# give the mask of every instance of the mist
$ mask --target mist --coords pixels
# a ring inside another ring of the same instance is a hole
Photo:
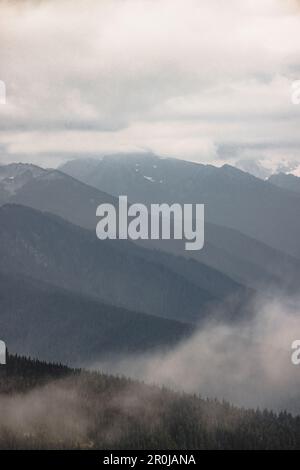
[[[128,376],[153,384],[165,385],[175,390],[199,394],[203,397],[223,399],[237,406],[267,408],[275,411],[286,410],[296,414],[300,412],[299,394],[300,384],[300,368],[292,364],[292,342],[300,337],[299,298],[283,298],[268,300],[259,298],[255,301],[255,312],[252,318],[237,324],[228,324],[210,320],[192,337],[166,353],[159,353],[136,356],[118,357],[112,360],[102,361],[92,365],[92,369],[100,369],[106,372]]]
[[[232,325],[211,320],[190,338],[168,352],[139,356],[117,357],[113,360],[94,363],[91,368],[114,374],[129,376],[160,387],[144,385],[130,380],[84,372],[54,380],[31,389],[24,388],[22,392],[12,394],[2,393],[0,397],[0,437],[9,448],[12,442],[19,448],[103,448],[109,449],[124,445],[127,436],[130,442],[132,435],[128,433],[128,423],[134,423],[133,429],[147,427],[148,423],[159,434],[179,403],[186,403],[183,396],[161,389],[164,385],[176,391],[191,393],[210,398],[209,402],[202,402],[197,412],[205,432],[212,433],[217,432],[220,426],[230,433],[238,433],[243,419],[252,419],[253,415],[241,415],[230,408],[214,402],[214,398],[228,401],[234,405],[262,409],[267,408],[276,411],[287,410],[294,414],[300,414],[298,394],[300,383],[299,368],[291,363],[292,342],[297,339],[300,325],[298,298],[284,298],[269,300],[258,298],[255,304],[255,314],[251,319]],[[9,379],[5,388],[10,389]]]
[[[43,446],[48,448],[55,447],[59,444],[67,446],[74,441],[85,445],[89,428],[89,423],[78,389],[72,386],[72,382],[66,378],[62,380],[53,381],[43,386],[38,387],[28,392],[15,394],[1,394],[0,399],[0,436],[1,440],[9,441],[9,435],[13,439],[17,439],[21,447],[26,448],[26,442],[36,440],[42,448]]]

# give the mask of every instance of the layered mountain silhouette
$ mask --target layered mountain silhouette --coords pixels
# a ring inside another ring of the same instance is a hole
[[[205,244],[203,250],[190,252],[185,251],[183,243],[177,240],[169,240],[171,241],[160,240],[154,241],[148,240],[141,243],[145,247],[170,253],[208,265],[221,272],[225,273],[231,278],[244,285],[250,286],[258,291],[264,291],[267,289],[274,289],[291,294],[298,292],[300,279],[300,263],[298,259],[293,257],[232,229],[212,224],[205,224]]]
[[[300,262],[292,257],[234,229],[208,223],[206,219],[205,228],[205,248],[198,252],[187,252],[183,249],[185,244],[171,241],[155,243],[150,242],[143,243],[146,248],[155,248],[183,256],[192,258],[220,271],[240,283],[259,289],[268,285],[283,286],[293,290],[298,288],[298,282],[300,270]],[[117,206],[117,200],[112,196],[77,180],[59,171],[40,169],[34,178],[24,182],[23,186],[6,197],[5,201],[21,204],[56,214],[75,224],[95,231],[96,221],[96,207],[103,202],[109,202]],[[76,167],[75,177],[79,177],[78,173],[85,171],[85,175],[93,171],[99,164],[98,160],[86,160],[67,163],[65,168]],[[28,173],[28,165],[18,164],[18,174]],[[6,176],[12,178],[16,169],[10,165],[6,167]],[[153,185],[147,186],[148,179],[142,183],[152,190],[153,198],[157,198]],[[104,184],[111,190],[110,184],[108,179]],[[177,160],[170,161],[177,166]],[[124,163],[122,159],[120,164],[122,169]],[[120,193],[124,192],[122,187]]]
[[[284,190],[267,181],[262,180],[229,165],[225,165],[220,168],[210,165],[205,165],[167,158],[163,159],[151,154],[128,155],[112,155],[102,158],[99,162],[82,171],[83,162],[69,162],[62,166],[61,170],[81,180],[90,185],[116,196],[126,194],[130,200],[148,204],[161,202],[172,203],[204,203],[206,207],[206,221],[218,225],[234,229],[246,235],[285,253],[300,259],[300,208],[298,197],[294,192]]]
[[[169,159],[161,159],[152,155],[134,155],[129,157],[123,156],[112,156],[98,160],[77,160],[66,163],[61,169],[73,176],[117,195],[128,194],[131,200],[145,203],[170,201],[201,202],[207,199],[205,221],[205,245],[201,251],[185,252],[183,241],[147,241],[142,244],[147,248],[154,248],[191,258],[206,264],[224,273],[240,283],[259,289],[264,289],[268,286],[283,287],[291,291],[299,290],[300,261],[285,250],[285,242],[280,249],[272,247],[272,240],[267,236],[265,241],[261,241],[255,236],[250,236],[235,228],[208,222],[210,214],[217,197],[219,206],[228,205],[228,201],[234,201],[232,209],[235,213],[236,225],[240,225],[240,217],[235,208],[242,199],[244,214],[250,207],[252,220],[256,218],[256,212],[265,233],[269,231],[268,222],[271,218],[268,209],[264,208],[264,200],[259,201],[256,192],[266,193],[269,206],[276,212],[276,201],[285,195],[285,204],[292,204],[292,209],[297,211],[295,195],[281,190],[252,176],[230,167],[217,168]],[[299,246],[298,241],[294,235],[294,224],[292,216],[288,223],[282,220],[282,211],[278,210],[269,223],[281,225],[280,231],[275,231],[272,236],[277,240],[273,245],[279,245],[278,240],[282,236],[292,240],[296,252]],[[289,209],[288,206],[283,217],[288,217]],[[226,182],[221,184],[217,182],[218,178]],[[276,197],[271,202],[274,191]]]
[[[44,360],[53,360],[75,365],[90,364],[94,361],[103,360],[114,355],[123,355],[136,352],[143,353],[157,349],[163,349],[172,345],[192,334],[193,328],[186,324],[149,315],[142,314],[102,303],[89,297],[54,286],[22,275],[0,272],[0,324],[1,338],[5,338],[10,350]]]
[[[58,217],[47,213],[42,213],[27,207],[14,205],[5,205],[0,208],[0,266],[6,266],[7,272],[18,273],[68,289],[74,292],[90,296],[111,304],[146,313],[187,322],[198,322],[204,318],[209,307],[231,296],[244,297],[248,295],[247,290],[227,277],[209,267],[195,263],[192,274],[189,270],[190,263],[184,259],[162,258],[159,252],[151,253],[126,241],[116,240],[99,241],[94,233],[73,225]]]
[[[218,168],[152,156],[133,155],[129,158],[122,156],[111,156],[103,159],[68,162],[61,170],[42,169],[33,165],[15,164],[0,167],[0,269],[1,275],[0,312],[2,328],[15,350],[47,359],[79,362],[107,354],[147,350],[172,344],[193,331],[193,325],[215,315],[232,322],[251,314],[250,300],[254,292],[249,287],[262,290],[271,287],[292,292],[299,290],[300,262],[297,257],[299,219],[296,220],[299,196],[291,190],[277,187],[273,182],[265,182],[228,166]],[[96,237],[96,209],[101,202],[116,205],[119,194],[126,194],[131,202],[206,203],[205,243],[203,251],[186,252],[181,241],[147,241],[136,243],[124,240],[99,241]],[[254,221],[257,213],[257,220],[250,231],[249,221]],[[226,223],[224,218],[226,213],[232,213]],[[48,336],[54,337],[53,345]]]

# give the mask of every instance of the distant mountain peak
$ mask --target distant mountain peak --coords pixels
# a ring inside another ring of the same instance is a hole
[[[40,175],[44,172],[47,171],[40,167],[33,164],[25,163],[9,163],[11,164],[4,165],[0,165],[0,181],[3,179],[9,178],[13,178],[17,176],[19,176],[25,173],[30,174],[34,177]]]
[[[278,173],[270,176],[268,181],[274,185],[284,189],[298,193],[300,193],[300,178],[293,174],[289,173],[280,172]]]

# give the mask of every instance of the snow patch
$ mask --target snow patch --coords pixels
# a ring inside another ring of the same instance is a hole
[[[148,176],[144,176],[146,175],[142,176],[147,180],[151,182],[155,182],[156,181],[152,178],[154,177]]]

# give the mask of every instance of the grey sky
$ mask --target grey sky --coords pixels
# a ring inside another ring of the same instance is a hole
[[[7,83],[7,105],[0,105],[0,163],[17,160],[52,166],[72,157],[116,152],[145,151],[198,161],[216,163],[255,162],[255,168],[262,163],[268,170],[280,167],[291,168],[300,176],[300,107],[291,103],[291,83],[300,78],[300,9],[297,0],[133,0],[64,0],[63,1],[0,2],[0,79]]]

